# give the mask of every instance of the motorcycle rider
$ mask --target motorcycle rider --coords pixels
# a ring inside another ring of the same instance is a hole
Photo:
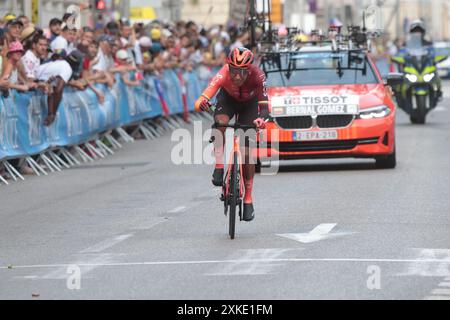
[[[427,30],[426,29],[425,24],[422,20],[418,19],[413,21],[410,25],[409,34],[410,32],[410,39],[421,39],[421,43],[423,47],[427,50],[429,56],[435,57],[435,51],[433,47],[433,42],[426,39],[426,34]],[[440,101],[442,98],[442,94],[441,87],[440,84],[436,91],[436,95]],[[407,42],[404,47],[398,52],[402,55],[406,55],[407,51],[408,51],[407,46],[408,48]],[[436,74],[436,78],[440,75]]]
[[[426,30],[424,22],[421,20],[415,20],[411,23],[410,28],[410,35],[417,35],[421,37],[423,46],[430,46],[430,47],[434,44],[430,41],[429,41],[425,38],[426,34]]]

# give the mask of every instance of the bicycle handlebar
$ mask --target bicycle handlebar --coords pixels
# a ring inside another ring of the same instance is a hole
[[[212,128],[232,128],[236,130],[241,129],[257,129],[256,125],[245,125],[237,123],[233,124],[226,124],[214,123],[212,126]]]

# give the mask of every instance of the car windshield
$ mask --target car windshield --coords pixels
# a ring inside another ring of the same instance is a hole
[[[342,52],[338,53],[330,52],[299,52],[301,53],[280,54],[281,70],[274,60],[264,60],[261,67],[267,72],[267,85],[270,87],[286,87],[316,85],[333,85],[356,84],[377,84],[378,80],[365,54],[361,52],[359,53],[352,53],[352,58],[349,60],[349,52]]]

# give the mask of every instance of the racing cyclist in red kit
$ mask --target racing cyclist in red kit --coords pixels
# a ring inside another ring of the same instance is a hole
[[[269,118],[268,101],[266,86],[266,77],[264,72],[257,66],[253,64],[254,55],[248,48],[240,47],[231,51],[227,59],[227,62],[211,81],[203,93],[198,99],[195,104],[195,111],[209,111],[211,106],[210,101],[217,93],[217,99],[216,108],[214,111],[214,119],[216,123],[227,125],[232,118],[236,115],[238,124],[247,125],[254,125],[258,128],[265,129],[265,120]],[[243,219],[250,222],[254,217],[254,210],[252,196],[253,179],[255,172],[255,166],[254,161],[249,161],[251,153],[248,147],[246,147],[243,168],[243,174],[245,189]],[[212,182],[216,186],[222,186],[224,171],[224,138],[225,128],[218,128],[222,136],[222,139],[216,139],[214,143],[214,150],[216,162]]]

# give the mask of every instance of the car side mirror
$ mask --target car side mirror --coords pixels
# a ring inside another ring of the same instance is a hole
[[[399,85],[401,85],[404,79],[404,74],[402,73],[389,73],[386,80],[385,81],[385,85],[387,85],[393,88]]]
[[[448,57],[449,56],[436,56],[434,59],[434,61],[436,64],[446,60]]]

